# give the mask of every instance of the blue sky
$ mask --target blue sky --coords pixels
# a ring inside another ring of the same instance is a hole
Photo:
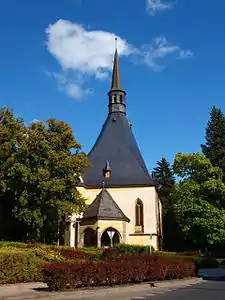
[[[0,53],[0,106],[12,107],[15,112],[29,122],[35,119],[42,120],[52,117],[68,122],[72,127],[78,141],[83,145],[86,152],[90,150],[98,135],[106,117],[108,100],[107,95],[110,85],[110,73],[114,48],[113,38],[117,36],[120,55],[123,86],[127,93],[127,111],[129,120],[133,122],[133,129],[149,170],[163,156],[172,161],[177,152],[192,153],[200,150],[200,145],[204,140],[204,131],[211,107],[215,105],[225,111],[225,0],[129,0],[47,0],[43,1],[33,0],[3,0],[0,4],[0,38],[1,42]]]

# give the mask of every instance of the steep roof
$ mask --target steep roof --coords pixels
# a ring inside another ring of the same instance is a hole
[[[126,116],[126,100],[125,102],[126,93],[122,88],[122,83],[119,64],[119,59],[117,49],[116,49],[114,57],[114,63],[113,68],[111,89],[108,94],[109,98],[109,109],[108,116],[102,128],[101,132],[88,157],[92,164],[92,168],[85,171],[84,176],[84,184],[88,187],[102,187],[103,178],[103,169],[107,161],[110,166],[111,177],[105,181],[105,186],[110,187],[141,186],[151,186],[155,185],[149,174],[133,134]]]
[[[103,179],[103,169],[107,160],[109,161],[111,172],[111,178],[104,183],[108,187],[117,186],[115,187],[132,186],[146,186],[155,185],[149,174],[133,134],[125,114],[117,112],[119,113],[111,113],[107,118],[99,136],[94,146],[88,155],[88,157],[92,164],[92,168],[86,170],[84,176],[84,182],[86,186],[98,187],[102,185]]]
[[[125,215],[116,203],[108,191],[104,187],[101,191],[97,196],[95,200],[92,203],[87,209],[83,216],[83,220],[91,219],[98,220],[118,220],[125,221],[129,222],[130,221]]]

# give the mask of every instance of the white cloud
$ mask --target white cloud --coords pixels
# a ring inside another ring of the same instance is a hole
[[[69,21],[59,19],[55,24],[51,25],[46,29],[47,37],[47,47],[49,51],[57,60],[61,66],[62,70],[61,74],[54,73],[53,76],[57,79],[60,88],[64,90],[69,96],[76,98],[82,98],[87,92],[87,90],[83,88],[86,76],[92,76],[99,79],[107,77],[112,67],[112,61],[114,52],[115,34],[103,31],[87,31],[82,25],[74,24]],[[122,57],[130,54],[135,50],[123,39],[118,37],[117,44],[118,51]],[[73,80],[76,79],[76,82],[71,82],[71,71],[73,71]]]
[[[113,47],[114,43],[115,35],[112,33],[101,31],[87,31],[80,25],[71,23],[71,22],[63,20],[58,20],[54,25],[50,25],[47,30],[48,38],[48,49],[57,59],[60,63],[63,69],[75,69],[79,71],[88,73],[90,75],[94,75],[97,77],[102,77],[110,70],[112,63],[112,58],[114,51]],[[126,41],[118,37],[118,50],[121,55],[128,55],[132,51]]]
[[[192,52],[189,50],[184,50],[180,49],[179,59],[180,57],[180,59],[184,59],[189,58],[194,56],[193,52]]]
[[[147,45],[143,45],[140,52],[141,61],[152,69],[156,71],[160,71],[165,68],[166,60],[169,58],[174,57],[172,58],[182,59],[189,58],[193,56],[193,53],[189,50],[185,50],[180,47],[180,46],[170,43],[165,37],[161,36],[154,39],[151,43]]]
[[[165,0],[146,0],[146,8],[147,10],[152,16],[155,15],[156,12],[161,11],[167,10],[172,8],[173,7],[175,3],[169,2],[171,3],[167,2],[162,2]]]
[[[56,79],[58,85],[58,89],[65,92],[66,94],[72,98],[79,99],[84,97],[86,95],[91,93],[90,89],[86,88],[84,85],[83,80],[81,80],[77,74],[77,76],[73,74],[70,75],[66,73],[68,72],[63,72],[55,73],[57,72],[53,72],[49,74],[55,79]]]
[[[86,29],[81,25],[72,23],[69,21],[59,19],[55,24],[49,25],[46,30],[47,36],[47,49],[55,58],[61,67],[61,72],[45,72],[57,81],[59,90],[63,91],[69,96],[77,99],[91,93],[91,89],[87,88],[89,78],[101,80],[108,77],[112,69],[112,63],[114,51],[114,40],[116,35],[114,33],[97,30]],[[186,58],[191,56],[192,54],[189,50],[185,51],[179,47],[168,42],[165,37],[155,38],[151,44],[142,46],[139,49],[130,44],[123,38],[118,37],[117,48],[120,55],[126,57],[131,56],[141,63],[146,65],[154,70],[160,70],[164,66],[164,62],[167,57],[172,56],[178,58]]]

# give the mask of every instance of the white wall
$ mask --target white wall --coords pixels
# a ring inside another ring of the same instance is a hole
[[[130,220],[130,223],[127,224],[126,242],[134,244],[145,244],[149,245],[149,236],[146,234],[157,234],[157,206],[158,196],[156,192],[155,187],[139,187],[137,188],[109,188],[107,189],[115,201],[124,213]],[[143,202],[144,210],[144,232],[145,236],[140,234],[129,236],[135,233],[135,205],[138,198]],[[79,187],[78,189],[81,194],[87,199],[87,204],[91,204],[101,190],[99,189],[85,189]],[[157,238],[153,236],[152,244],[157,250]]]

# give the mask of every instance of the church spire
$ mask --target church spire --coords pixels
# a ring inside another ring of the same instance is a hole
[[[113,65],[112,80],[111,89],[108,93],[109,99],[109,114],[110,114],[114,112],[120,112],[126,114],[126,108],[125,99],[126,93],[122,89],[122,84],[120,70],[119,61],[119,57],[117,49],[117,38],[115,38],[116,47],[115,48],[114,61]]]
[[[114,58],[114,61],[112,77],[112,81],[111,90],[122,90],[122,86],[120,70],[119,61],[118,52],[116,47]]]

